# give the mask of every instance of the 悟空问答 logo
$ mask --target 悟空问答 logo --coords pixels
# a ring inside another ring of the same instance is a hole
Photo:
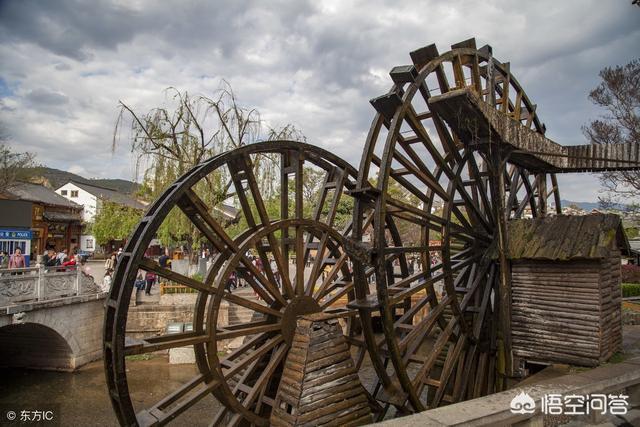
[[[525,414],[530,414],[535,412],[535,402],[526,392],[521,392],[513,398],[510,404],[510,408],[512,413]]]

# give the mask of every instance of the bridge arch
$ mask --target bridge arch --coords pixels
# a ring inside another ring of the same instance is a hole
[[[72,335],[67,331],[58,331],[51,327],[39,323],[25,322],[27,323],[13,324],[0,327],[0,366],[7,367],[26,367],[40,369],[63,370],[73,370],[75,366],[75,354],[71,344],[76,344],[64,338]]]

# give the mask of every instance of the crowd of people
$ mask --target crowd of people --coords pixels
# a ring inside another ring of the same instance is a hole
[[[57,252],[52,248],[47,248],[42,258],[42,266],[48,269],[53,268],[57,271],[64,271],[75,270],[77,266],[83,264],[82,259],[75,249],[71,255],[67,249]],[[17,269],[26,268],[29,266],[21,248],[16,248],[13,254],[9,254],[4,251],[0,251],[0,269]]]

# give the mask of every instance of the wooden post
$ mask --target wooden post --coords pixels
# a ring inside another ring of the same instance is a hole
[[[492,169],[496,172],[494,177],[491,181],[494,204],[494,218],[496,218],[496,226],[495,231],[498,244],[498,258],[500,266],[500,272],[498,292],[499,304],[499,329],[504,349],[505,365],[505,374],[513,376],[513,359],[511,339],[511,275],[510,266],[507,256],[508,245],[507,230],[507,218],[505,206],[505,189],[506,183],[504,174],[499,172],[504,170],[503,160],[498,148],[491,153]]]

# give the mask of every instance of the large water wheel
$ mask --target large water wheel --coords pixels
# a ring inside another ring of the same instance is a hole
[[[214,396],[222,405],[211,423],[267,425],[296,324],[301,315],[321,312],[339,319],[376,418],[421,410],[486,394],[502,389],[509,370],[508,304],[501,304],[508,268],[504,252],[507,220],[527,215],[544,216],[553,204],[561,210],[556,176],[521,159],[526,157],[479,132],[463,113],[443,115],[436,102],[456,90],[464,90],[517,123],[542,135],[545,130],[534,107],[506,64],[493,59],[490,47],[477,48],[471,39],[440,55],[433,44],[410,54],[414,64],[391,70],[393,85],[388,93],[371,101],[377,112],[368,134],[359,170],[325,150],[298,142],[280,141],[254,144],[223,153],[195,167],[171,185],[146,213],[122,253],[107,303],[104,348],[105,367],[110,396],[121,424],[166,424],[206,397]],[[130,303],[138,271],[149,271],[198,293],[192,314],[193,330],[157,336],[127,337]],[[192,345],[198,374],[149,406],[133,405],[125,357]],[[168,221],[178,219],[191,223],[217,252],[204,278],[175,272],[144,255],[151,241]],[[239,223],[228,229],[215,212],[221,201],[207,193],[214,182],[231,181],[224,194],[232,194],[240,207]],[[255,295],[224,289],[233,274],[243,278]],[[305,196],[305,173],[322,174],[322,187]],[[256,176],[259,162],[277,163],[277,178]],[[249,312],[247,321],[232,323],[230,314],[240,311]],[[248,257],[250,253],[262,264],[262,270]]]
[[[363,240],[363,220],[373,215],[372,246],[377,296],[353,303],[359,307],[381,312],[385,338],[384,347],[371,347],[370,351],[382,383],[390,390],[388,402],[401,411],[416,411],[491,393],[503,387],[504,363],[509,361],[503,354],[508,337],[499,325],[509,313],[501,313],[500,292],[501,274],[508,274],[503,248],[506,220],[527,215],[543,217],[554,201],[556,211],[561,211],[556,176],[511,163],[508,151],[490,139],[475,137],[472,129],[458,136],[442,117],[434,101],[457,89],[471,90],[484,102],[528,128],[540,133],[545,131],[534,106],[510,70],[509,64],[494,60],[490,47],[476,48],[474,39],[453,45],[451,51],[441,54],[431,45],[410,53],[413,65],[394,67],[390,73],[393,85],[388,93],[370,101],[377,111],[368,135],[359,170],[354,218],[356,240]],[[355,263],[356,283],[364,284],[365,265]],[[399,237],[390,232],[389,223],[403,231]],[[459,127],[466,126],[464,115],[458,115]],[[386,369],[386,359],[392,360],[393,370]]]
[[[267,425],[284,362],[290,347],[298,316],[320,311],[340,319],[358,369],[362,368],[366,351],[365,338],[356,311],[345,305],[355,298],[350,256],[345,250],[345,236],[351,232],[352,203],[345,191],[354,187],[357,173],[353,167],[329,152],[310,145],[287,141],[277,141],[252,144],[219,155],[199,165],[177,180],[148,210],[127,244],[121,256],[107,303],[104,344],[104,358],[110,397],[122,425],[165,424],[205,397],[212,395],[222,404],[220,412],[211,415],[213,424],[235,425],[245,422],[257,425]],[[193,308],[193,331],[136,338],[127,336],[130,302],[139,270],[154,272],[165,280],[197,291],[197,300]],[[185,346],[194,347],[198,374],[148,407],[134,407],[126,367],[126,356],[145,354]],[[145,254],[151,241],[168,218],[176,215],[195,226],[217,253],[204,278],[181,274],[162,266]],[[232,179],[227,194],[235,194],[242,210],[233,237],[216,215],[214,207],[203,200],[209,182],[226,178]],[[322,173],[323,183],[310,200],[305,195],[304,180],[307,173]],[[256,178],[256,163],[275,162],[278,178]],[[234,272],[250,286],[251,292],[230,291],[224,287]],[[278,188],[271,188],[272,200],[267,204],[261,185],[270,182],[279,182]],[[231,324],[231,312],[249,311],[248,321]],[[369,388],[375,393],[381,390],[373,373],[369,378]],[[335,221],[341,208],[346,219],[341,225]],[[250,258],[251,254],[261,261],[262,270]],[[237,344],[231,351],[226,344],[235,339]]]

